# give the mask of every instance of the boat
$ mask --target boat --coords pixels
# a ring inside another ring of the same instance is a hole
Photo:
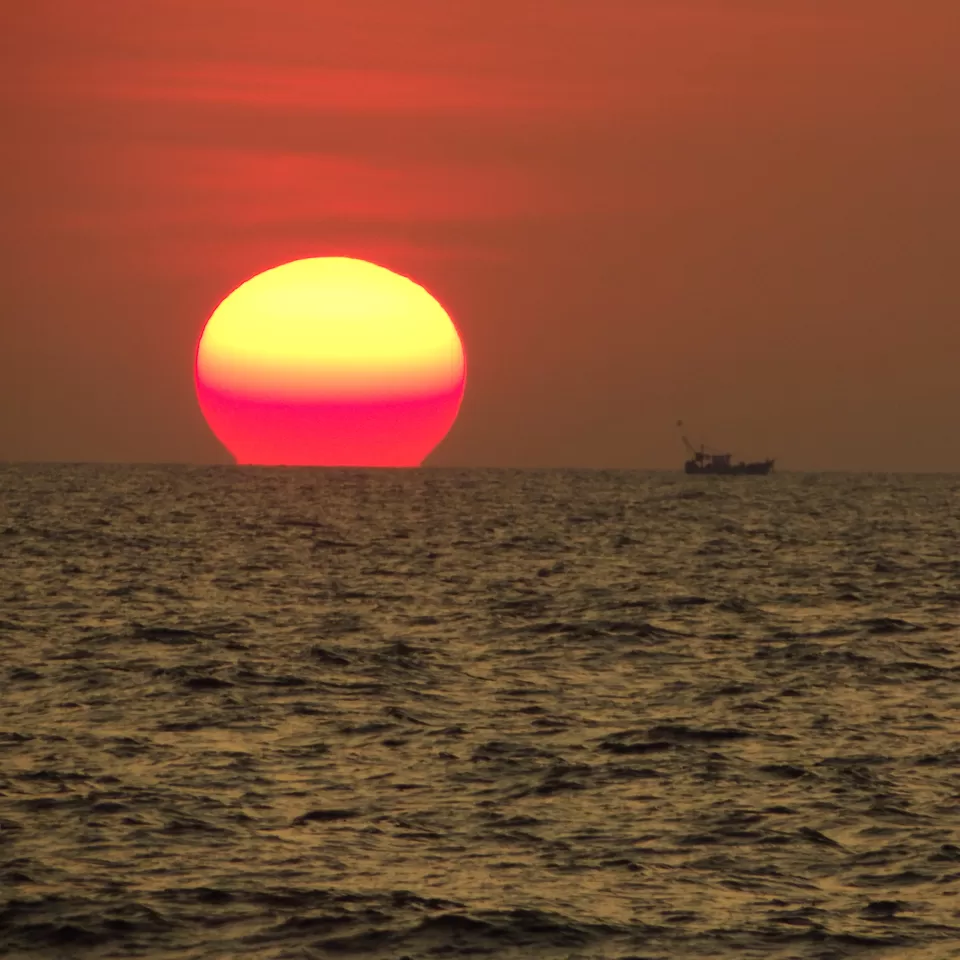
[[[708,452],[702,443],[699,449],[695,448],[684,434],[681,439],[691,456],[684,464],[684,472],[688,475],[767,475],[772,471],[775,461],[771,459],[751,462],[734,462],[731,453]],[[678,420],[678,426],[682,428],[683,422]]]
[[[728,453],[712,454],[701,451],[694,451],[692,459],[686,461],[684,465],[685,473],[689,475],[768,475],[774,467],[774,459],[751,462],[732,462],[732,455]]]

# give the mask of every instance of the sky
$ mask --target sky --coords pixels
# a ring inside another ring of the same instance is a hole
[[[960,121],[960,19],[951,0],[353,0],[32,0],[5,12],[0,51],[0,202],[0,459],[230,463],[199,411],[193,385],[193,351],[206,318],[229,291],[258,272],[299,257],[334,255],[369,259],[424,284],[452,315],[464,340],[469,378],[458,422],[427,462],[440,466],[678,468],[684,457],[675,422],[683,418],[693,439],[795,470],[960,470]]]

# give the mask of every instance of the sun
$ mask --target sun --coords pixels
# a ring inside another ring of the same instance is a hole
[[[445,436],[456,419],[465,388],[465,355],[458,332],[446,311],[422,286],[381,266],[353,258],[325,257],[297,260],[266,271],[243,283],[222,301],[205,324],[195,355],[195,382],[200,409],[215,435],[241,464],[389,467],[417,467]]]

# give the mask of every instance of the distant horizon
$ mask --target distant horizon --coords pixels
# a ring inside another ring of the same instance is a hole
[[[960,475],[960,470],[858,469],[830,468],[815,469],[781,468],[777,465],[767,477],[688,477],[684,474],[682,461],[677,467],[665,467],[576,465],[511,465],[507,464],[489,465],[425,464],[404,467],[287,465],[281,464],[244,464],[220,462],[104,460],[0,460],[0,466],[76,466],[139,467],[183,467],[203,469],[218,468],[254,471],[397,472],[435,471],[442,472],[482,471],[521,472],[552,472],[556,471],[676,474],[692,482],[761,484],[779,475],[815,475],[828,474],[847,475],[950,476]]]

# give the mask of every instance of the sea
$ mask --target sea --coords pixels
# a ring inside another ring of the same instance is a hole
[[[624,960],[960,957],[960,475],[777,474],[767,477],[686,477],[678,473],[425,469],[404,471],[10,464],[0,466],[0,954],[3,958],[216,960],[610,958]]]

